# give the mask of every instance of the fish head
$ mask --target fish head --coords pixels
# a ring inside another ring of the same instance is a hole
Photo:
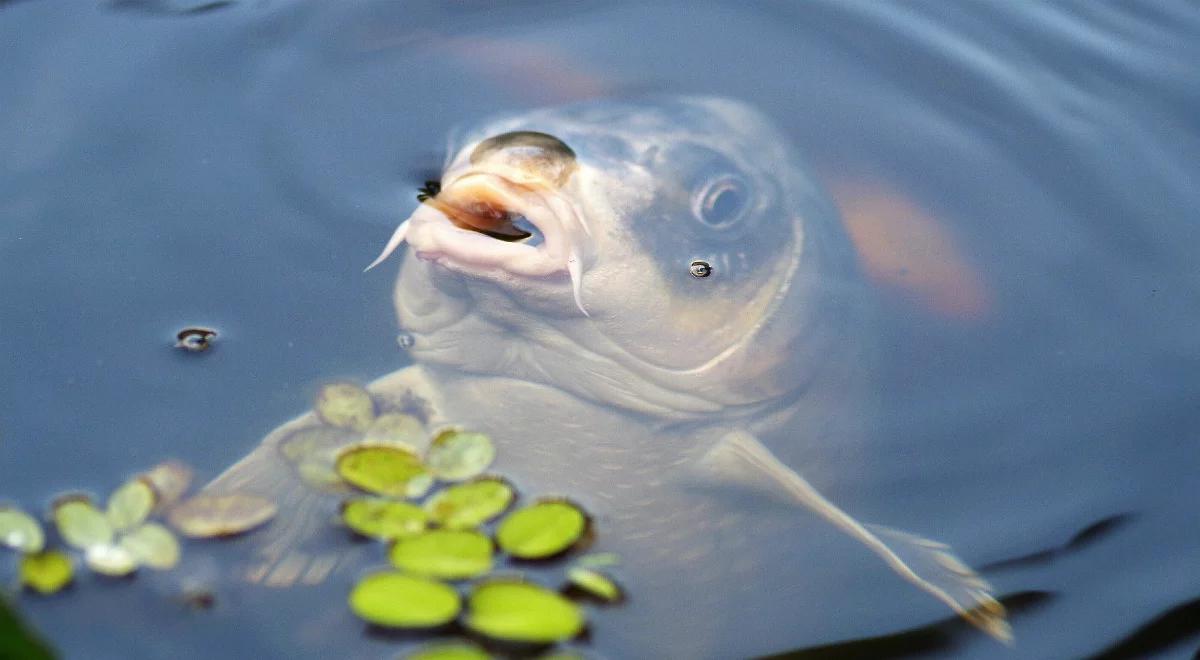
[[[439,186],[431,186],[381,258],[403,240],[409,245],[393,299],[416,361],[480,373],[541,382],[592,400],[674,417],[694,417],[738,407],[757,408],[800,390],[841,330],[844,286],[854,280],[853,256],[832,206],[769,120],[740,102],[714,98],[662,97],[630,102],[590,102],[502,117],[457,135]]]

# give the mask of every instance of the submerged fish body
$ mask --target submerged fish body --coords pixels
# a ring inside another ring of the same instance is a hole
[[[417,402],[429,425],[457,424],[488,432],[498,444],[501,470],[531,492],[569,494],[588,505],[605,536],[638,551],[630,561],[660,595],[638,601],[657,626],[696,624],[699,598],[680,586],[679,576],[728,569],[734,540],[778,533],[756,510],[716,498],[704,484],[769,494],[800,518],[809,509],[863,543],[903,576],[999,639],[1009,635],[1003,612],[986,583],[939,543],[885,528],[863,525],[821,496],[790,464],[804,444],[837,444],[867,400],[862,387],[869,347],[870,297],[863,293],[853,252],[831,204],[770,122],[744,104],[716,98],[670,97],[631,102],[591,102],[499,118],[458,135],[441,181],[395,234],[377,263],[397,249],[405,253],[393,296],[401,331],[415,364],[373,382],[369,389],[388,400]],[[263,533],[265,561],[276,564],[324,519],[276,445],[293,430],[315,423],[310,413],[272,432],[260,447],[208,486],[208,491],[247,490],[275,496],[285,519]],[[708,603],[708,616],[719,616],[720,603]],[[753,574],[745,575],[746,589],[756,589]]]

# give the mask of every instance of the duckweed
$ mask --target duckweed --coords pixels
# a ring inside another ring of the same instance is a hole
[[[409,537],[420,533],[426,529],[428,517],[424,509],[412,504],[376,498],[356,498],[343,502],[341,509],[341,518],[348,528],[363,536],[388,540]]]
[[[36,553],[43,550],[45,543],[45,536],[41,526],[36,519],[19,509],[0,505],[0,544],[23,553]]]
[[[24,555],[21,559],[19,571],[19,577],[21,584],[41,594],[46,595],[58,592],[70,583],[73,577],[73,566],[69,557],[61,551],[52,550]]]
[[[93,572],[113,577],[122,577],[132,573],[138,568],[138,562],[130,551],[122,545],[106,544],[89,546],[85,552],[85,563]]]
[[[349,446],[339,454],[336,461],[336,471],[345,481],[362,490],[375,494],[393,497],[419,497],[429,490],[433,482],[432,476],[413,451],[396,445],[360,445]]]
[[[90,499],[83,495],[70,495],[59,499],[53,506],[52,516],[60,535],[66,543],[77,549],[84,550],[94,546],[106,546],[112,543],[115,533],[105,514],[96,508]]]
[[[476,480],[452,486],[441,491],[426,501],[425,508],[434,522],[448,529],[474,529],[503,513],[511,504],[515,497],[515,490],[501,478],[485,477]]]
[[[593,569],[581,566],[575,566],[568,570],[567,577],[573,587],[594,598],[606,603],[615,603],[623,600],[623,594],[620,588],[612,579],[600,572]]]
[[[515,557],[523,559],[540,559],[550,557],[564,552],[576,544],[583,536],[587,528],[587,518],[577,506],[565,500],[543,500],[512,513],[502,521],[497,531],[497,542],[504,551]]]
[[[146,480],[141,478],[136,478],[124,484],[111,494],[108,500],[106,508],[106,516],[109,523],[116,531],[124,531],[142,523],[156,506],[156,494],[154,490]]]
[[[493,545],[490,539],[474,531],[433,530],[413,537],[397,541],[389,552],[389,559],[393,565],[412,574],[450,580],[465,579],[479,576],[491,570],[492,566]]]
[[[277,511],[276,505],[266,498],[246,493],[231,493],[218,495],[199,495],[181,503],[170,511],[168,521],[174,528],[186,536],[197,538],[227,537],[247,532],[264,524],[273,518]]]
[[[394,571],[382,571],[367,575],[352,589],[348,600],[351,610],[360,618],[375,625],[399,628],[429,628],[443,625],[453,620],[461,609],[461,597],[452,587],[437,581],[410,576]]]
[[[137,563],[158,570],[167,570],[177,565],[181,556],[181,550],[178,541],[172,533],[161,525],[154,523],[147,523],[122,536],[118,545],[129,553]]]
[[[396,413],[386,413],[377,417],[366,430],[363,439],[364,443],[377,444],[396,444],[411,448],[415,451],[423,447],[428,442],[424,427],[420,421],[411,415]]]
[[[456,429],[449,429],[441,432],[434,438],[426,454],[426,462],[429,468],[438,478],[448,481],[460,481],[477,476],[489,467],[495,458],[495,449],[489,437],[481,433],[467,432]]]
[[[489,660],[493,657],[477,645],[464,641],[443,641],[428,644],[405,656],[408,660]]]
[[[161,511],[177,503],[190,486],[193,474],[190,468],[178,461],[170,460],[157,465],[142,475],[148,484],[154,489],[156,502],[155,511]]]
[[[582,632],[585,621],[582,609],[576,604],[558,594],[534,584],[518,580],[498,579],[479,584],[469,596],[465,624],[468,628],[486,636],[502,640],[529,643],[549,643],[568,640]]]
[[[317,395],[315,409],[319,417],[331,426],[352,429],[359,432],[365,432],[375,418],[375,405],[369,393],[360,386],[349,383],[332,383],[321,388]]]

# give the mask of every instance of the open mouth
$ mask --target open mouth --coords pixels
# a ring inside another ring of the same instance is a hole
[[[545,277],[565,274],[570,280],[576,304],[586,314],[580,299],[582,268],[580,247],[587,244],[588,230],[580,215],[564,196],[548,188],[515,183],[500,175],[477,171],[465,173],[449,182],[437,195],[425,199],[412,216],[398,227],[380,255],[367,269],[380,263],[406,241],[417,257],[468,274],[496,270],[527,277]]]

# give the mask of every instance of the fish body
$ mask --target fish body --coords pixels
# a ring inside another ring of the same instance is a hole
[[[778,518],[716,495],[713,488],[769,495],[795,517],[816,513],[878,554],[892,569],[997,638],[1009,638],[1003,610],[985,583],[942,544],[886,528],[863,525],[824,498],[797,471],[806,447],[850,443],[854,418],[869,413],[871,298],[862,285],[855,253],[836,211],[779,131],[760,113],[737,101],[697,97],[659,97],[629,102],[589,102],[501,117],[456,135],[440,184],[427,189],[413,215],[398,228],[376,265],[396,250],[404,253],[393,296],[402,340],[415,364],[370,384],[377,397],[417,409],[431,427],[454,424],[487,432],[498,445],[499,469],[531,494],[564,494],[583,502],[594,515],[602,537],[619,544],[645,595],[635,601],[645,625],[713,632],[727,594],[704,594],[685,577],[741,569],[746,590],[759,589],[751,562],[737,560],[746,543],[779,539]],[[266,582],[288,583],[297,570],[272,581],[273,568],[323,520],[277,445],[290,434],[316,422],[311,413],[280,427],[256,450],[208,486],[209,491],[247,490],[272,496],[294,511],[263,534]],[[688,633],[701,654],[706,636]]]

